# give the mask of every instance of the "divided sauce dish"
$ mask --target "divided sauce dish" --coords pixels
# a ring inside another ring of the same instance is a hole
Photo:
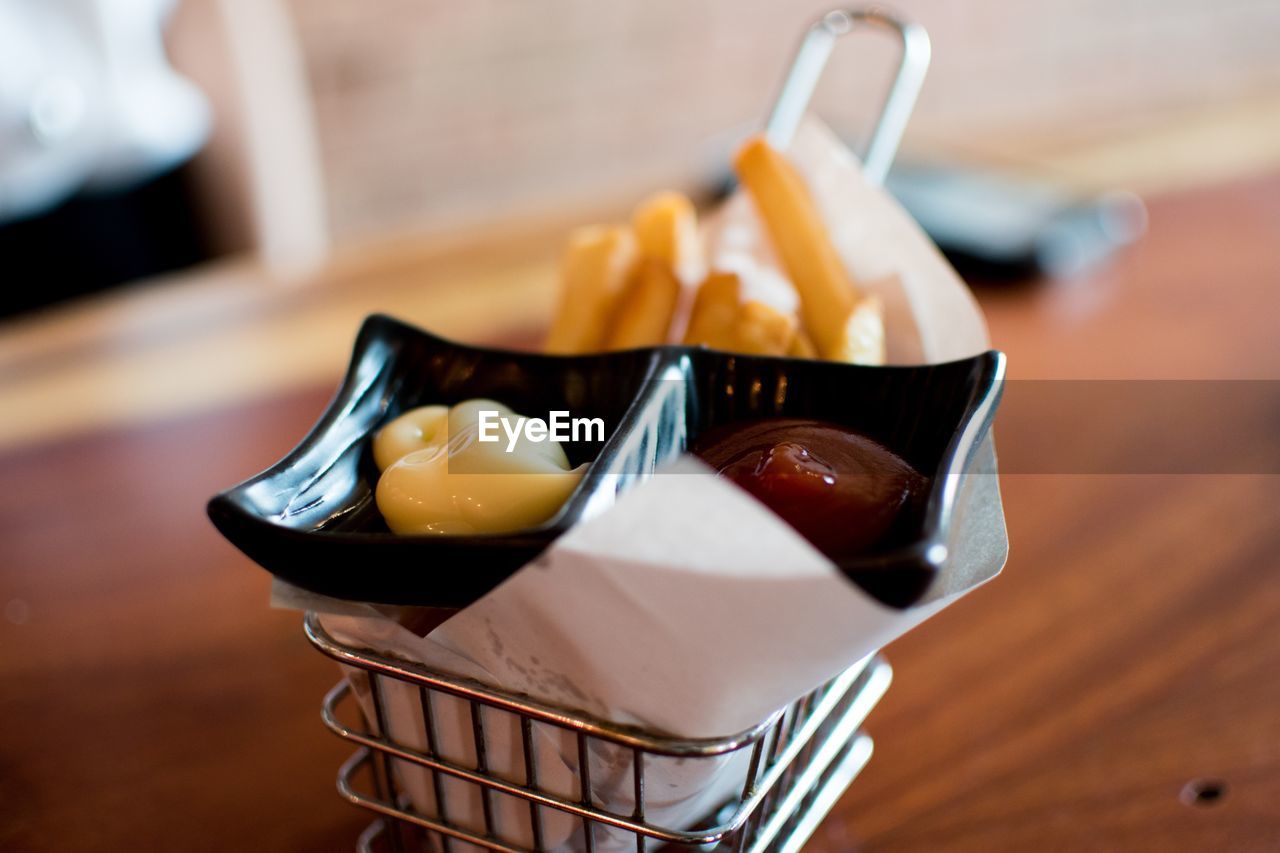
[[[959,499],[958,476],[968,472],[974,450],[987,435],[1000,396],[1005,356],[993,350],[965,360],[926,366],[870,367],[795,359],[736,355],[700,348],[668,346],[588,356],[552,356],[473,347],[453,343],[391,318],[374,315],[360,329],[346,378],[316,425],[287,456],[258,475],[214,497],[207,506],[211,520],[232,543],[275,576],[311,592],[355,601],[448,608],[466,607],[537,556],[572,525],[606,510],[618,495],[683,453],[704,430],[731,422],[773,416],[815,418],[852,428],[892,450],[931,480],[923,508],[887,548],[839,563],[842,573],[890,607],[905,607],[920,599],[947,558],[945,543]],[[589,463],[581,482],[558,512],[542,525],[512,533],[465,536],[391,534],[373,502],[378,473],[372,459],[371,438],[383,424],[413,407],[491,397],[525,415],[544,417],[553,409],[605,421],[604,440],[562,444],[571,464]]]

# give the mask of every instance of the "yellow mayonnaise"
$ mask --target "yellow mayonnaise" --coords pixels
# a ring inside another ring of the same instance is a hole
[[[374,438],[373,450],[375,462],[382,471],[375,493],[377,506],[393,533],[461,535],[508,532],[536,526],[554,516],[576,487],[587,465],[572,469],[559,443],[530,441],[524,436],[492,442],[480,442],[480,411],[495,412],[513,422],[519,417],[507,407],[492,400],[474,399],[450,407],[434,405],[411,410],[384,426]]]

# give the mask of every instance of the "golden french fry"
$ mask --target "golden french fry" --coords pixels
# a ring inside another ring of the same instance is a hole
[[[797,320],[762,302],[749,300],[739,308],[734,331],[733,351],[746,354],[778,356],[786,354],[796,334]]]
[[[681,284],[664,261],[651,258],[642,258],[616,303],[610,328],[605,340],[605,348],[611,350],[658,345],[666,342],[680,292]]]
[[[789,346],[786,354],[791,357],[807,359],[818,359],[817,351],[812,342],[803,330],[798,328]]]
[[[693,346],[703,345],[718,349],[733,349],[734,329],[739,309],[740,280],[735,272],[711,272],[699,287],[695,297],[687,329],[684,338],[684,344]]]
[[[630,229],[622,226],[591,226],[577,229],[572,234],[562,262],[562,282],[559,306],[545,345],[546,352],[565,354],[584,353],[598,350],[604,342],[615,304],[635,265],[636,243]]]
[[[694,205],[685,195],[674,191],[665,191],[653,195],[643,201],[636,209],[632,218],[632,227],[641,255],[663,261],[678,275],[688,266],[692,257],[698,250],[697,220]]]
[[[838,349],[829,357],[846,363],[869,365],[883,365],[886,359],[882,300],[877,296],[871,295],[859,299],[845,321]]]
[[[736,155],[735,168],[739,178],[749,191],[774,247],[800,298],[802,320],[820,354],[827,358],[838,358],[845,332],[844,327],[859,296],[827,233],[820,214],[801,176],[782,154],[773,148],[760,136],[747,143]]]

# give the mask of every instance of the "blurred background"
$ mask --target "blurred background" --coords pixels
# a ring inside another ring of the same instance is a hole
[[[438,232],[567,209],[604,209],[660,184],[711,191],[722,176],[731,145],[763,120],[804,25],[828,7],[822,0],[595,3],[584,0],[452,3],[387,0],[374,8],[347,0],[55,0],[38,4],[2,0],[0,9],[0,178],[0,251],[10,259],[0,292],[0,310],[11,314],[86,291],[226,254],[254,252],[283,267],[316,263],[337,246],[378,234]],[[1248,173],[1280,159],[1280,7],[1266,0],[1038,0],[1031,2],[904,0],[897,7],[929,28],[935,48],[932,70],[907,134],[901,163],[980,164],[1084,194],[1120,188],[1145,192]],[[818,111],[854,143],[865,136],[893,66],[895,45],[871,36],[836,53],[817,98]]]

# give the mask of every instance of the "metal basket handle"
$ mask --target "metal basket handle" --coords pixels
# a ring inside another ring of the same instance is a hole
[[[898,69],[880,112],[863,158],[863,170],[867,180],[876,185],[882,184],[889,170],[925,77],[931,57],[931,47],[928,35],[923,27],[880,7],[865,7],[847,10],[831,10],[810,27],[800,44],[766,125],[766,137],[776,147],[786,147],[794,136],[828,61],[837,38],[864,26],[890,30],[900,37],[902,48]]]

